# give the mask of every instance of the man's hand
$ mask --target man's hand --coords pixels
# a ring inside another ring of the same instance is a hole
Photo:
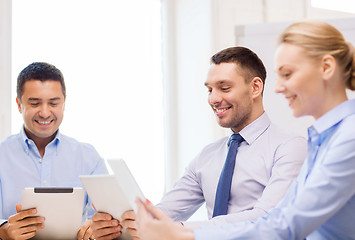
[[[122,235],[122,227],[117,219],[114,219],[110,214],[98,212],[93,215],[92,220],[93,221],[91,227],[93,231],[93,234],[96,240],[109,240],[114,239]]]
[[[124,227],[126,227],[127,232],[131,235],[133,240],[138,240],[140,239],[137,232],[136,219],[136,214],[131,210],[132,211],[127,211],[124,213],[123,213],[121,217],[122,219],[121,225]]]
[[[87,220],[83,226],[82,226],[78,232],[77,237],[78,240],[83,240],[94,239],[93,232],[92,227],[91,229],[92,221],[93,220]]]
[[[8,222],[1,227],[1,232],[3,236],[3,240],[23,240],[32,238],[36,235],[36,231],[44,228],[44,224],[45,219],[39,216],[35,216],[38,210],[34,209],[30,209],[22,211],[22,207],[21,204],[16,204],[16,209],[17,213],[9,217]]]

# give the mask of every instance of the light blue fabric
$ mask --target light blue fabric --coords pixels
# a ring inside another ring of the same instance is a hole
[[[221,239],[282,239],[286,240],[299,239],[315,240],[326,239],[355,239],[355,112],[355,100],[349,100],[339,105],[321,117],[309,128],[308,157],[304,164],[298,177],[291,186],[286,195],[279,205],[266,216],[255,222],[246,222],[199,229],[194,231],[196,240]]]
[[[81,143],[74,139],[64,135],[58,132],[54,140],[46,146],[44,158],[43,156],[43,160],[36,146],[32,140],[28,139],[23,128],[19,134],[10,136],[0,143],[0,224],[16,213],[15,206],[17,203],[21,203],[21,196],[23,187],[82,187],[79,177],[79,175],[103,174],[108,172],[107,171],[104,161],[99,155],[92,145]],[[88,216],[90,219],[95,211],[92,207],[88,199],[87,195],[85,195],[85,203],[90,205]]]

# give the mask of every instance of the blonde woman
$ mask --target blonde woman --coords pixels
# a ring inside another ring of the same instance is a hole
[[[341,33],[334,27],[324,22],[312,20],[294,23],[285,30],[280,37],[275,59],[275,69],[278,75],[276,87],[276,92],[284,94],[295,117],[310,115],[314,117],[315,122],[308,130],[308,155],[302,168],[300,174],[278,206],[255,222],[238,223],[192,230],[174,223],[163,213],[148,202],[137,201],[139,208],[137,221],[139,234],[143,240],[176,239],[194,239],[198,240],[219,239],[305,239],[309,240],[326,239],[355,239],[355,100],[347,100],[346,88],[355,90],[355,70],[354,49],[352,45],[345,41]]]

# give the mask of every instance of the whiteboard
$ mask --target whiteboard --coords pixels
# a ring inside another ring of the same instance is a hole
[[[293,117],[292,112],[282,94],[276,94],[274,91],[276,80],[276,75],[274,71],[274,56],[277,46],[277,39],[279,35],[291,22],[283,22],[281,23],[268,23],[260,24],[240,25],[235,27],[236,46],[243,46],[251,49],[259,56],[264,63],[267,71],[267,75],[264,93],[264,104],[265,110],[269,115],[273,123],[291,131],[306,137],[307,135],[307,129],[315,120],[310,116],[298,118]],[[346,19],[340,19],[324,20],[339,29],[342,33],[347,41],[351,42],[355,46],[355,18],[348,18]],[[348,91],[349,98],[355,98],[355,91]]]

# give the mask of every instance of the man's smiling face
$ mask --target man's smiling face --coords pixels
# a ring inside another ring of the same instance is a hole
[[[65,107],[65,98],[62,91],[62,87],[60,82],[51,80],[44,81],[34,80],[30,80],[25,83],[23,89],[23,94],[20,99],[22,100],[16,99],[19,111],[22,115],[24,120],[24,125],[26,133],[30,139],[36,139],[53,138],[62,121]]]
[[[226,128],[231,128],[234,132],[238,132],[247,125],[249,124],[249,119],[252,112],[252,89],[251,84],[246,82],[242,73],[239,73],[240,68],[234,63],[222,63],[218,64],[212,64],[209,71],[205,85],[208,89],[209,94],[208,97],[208,101],[214,112],[217,118],[219,125]]]

